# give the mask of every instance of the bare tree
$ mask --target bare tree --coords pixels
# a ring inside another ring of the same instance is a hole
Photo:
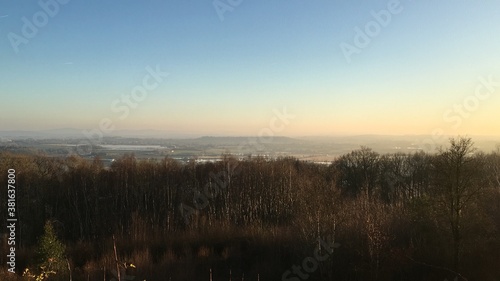
[[[378,180],[380,161],[379,154],[375,152],[371,149],[363,146],[361,149],[353,151],[343,156],[334,163],[340,174],[338,185],[347,193],[353,195],[359,195],[362,191],[369,198],[371,198],[376,188]]]
[[[436,194],[438,213],[442,214],[448,223],[452,235],[453,251],[453,266],[455,271],[459,271],[458,270],[463,243],[463,212],[468,208],[470,203],[478,198],[480,192],[483,186],[483,179],[482,172],[484,164],[483,158],[479,155],[474,154],[475,150],[473,142],[470,138],[460,138],[454,139],[450,139],[450,147],[445,150],[441,150],[434,160],[434,175]]]

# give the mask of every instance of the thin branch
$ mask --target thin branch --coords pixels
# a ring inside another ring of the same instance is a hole
[[[408,256],[406,256],[408,259],[418,264],[429,267],[433,268],[447,271],[456,275],[465,281],[468,281],[468,279],[459,273],[446,267],[439,266],[428,264],[423,262],[417,261],[412,258]]]

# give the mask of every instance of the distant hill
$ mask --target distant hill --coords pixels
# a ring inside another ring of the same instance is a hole
[[[82,130],[77,129],[73,128],[60,128],[62,129],[39,130],[14,130],[0,131],[0,137],[11,138],[33,138],[37,139],[44,138],[78,138],[82,137]]]
[[[251,136],[227,137],[204,136],[194,139],[187,140],[183,140],[192,143],[203,145],[237,145],[246,142],[254,140],[263,142],[270,141],[275,144],[298,144],[303,143],[306,141],[282,136],[277,136],[270,138],[265,137],[260,140],[259,141],[259,137]]]
[[[429,152],[436,152],[438,147],[447,145],[449,137],[457,136],[444,136],[437,138],[427,135],[380,135],[318,136],[291,137],[281,136],[268,137],[248,136],[203,136],[175,131],[151,130],[118,130],[104,134],[104,142],[108,144],[120,144],[177,146],[187,145],[197,149],[216,148],[234,150],[244,145],[249,153],[256,149],[260,152],[271,151],[295,154],[319,154],[338,155],[366,146],[382,153],[411,152],[421,150]],[[62,139],[67,139],[69,144],[86,138],[83,130],[74,128],[61,128],[49,130],[10,130],[0,131],[0,143],[7,143],[11,140],[33,139],[45,143],[53,143],[53,140]],[[495,150],[500,143],[500,136],[471,136],[476,147],[483,151],[488,152]],[[428,143],[432,141],[432,147]]]
[[[9,138],[32,138],[36,139],[49,138],[86,138],[83,131],[91,131],[73,128],[59,128],[61,129],[37,130],[0,130],[0,137]],[[172,131],[150,130],[114,130],[116,131],[107,132],[104,136],[115,137],[125,137],[148,138],[191,138],[198,137],[198,135],[183,133]]]

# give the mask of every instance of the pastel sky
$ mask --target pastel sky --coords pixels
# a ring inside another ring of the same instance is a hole
[[[197,1],[193,0],[114,0],[42,0],[38,1],[1,1],[0,9],[0,130],[25,130],[67,128],[95,129],[103,119],[116,129],[153,129],[205,135],[254,135],[269,125],[276,112],[284,110],[295,117],[277,134],[290,136],[364,134],[430,134],[439,127],[445,134],[500,135],[500,2],[496,0],[474,1],[414,1],[244,0]],[[156,69],[169,75],[155,80],[149,72]],[[135,100],[131,92],[139,92],[147,86],[146,94]]]

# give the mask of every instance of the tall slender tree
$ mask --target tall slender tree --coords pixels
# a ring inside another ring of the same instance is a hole
[[[452,255],[454,271],[458,271],[463,241],[463,214],[472,202],[477,199],[483,186],[484,178],[482,172],[484,164],[482,156],[473,154],[476,150],[472,141],[470,138],[460,137],[456,139],[450,139],[450,147],[444,150],[441,150],[434,160],[434,176],[438,213],[442,214],[448,223],[452,238]]]

